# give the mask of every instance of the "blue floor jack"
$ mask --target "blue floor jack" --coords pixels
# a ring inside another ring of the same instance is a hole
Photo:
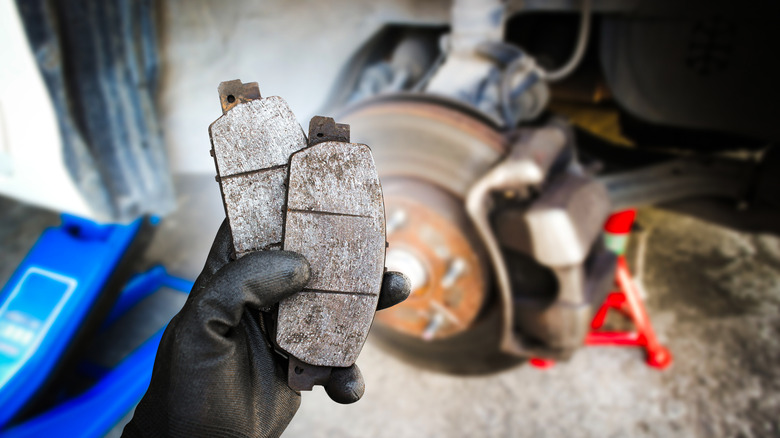
[[[0,437],[49,437],[53,436],[100,437],[109,432],[141,399],[149,383],[162,328],[116,366],[99,377],[92,386],[69,399],[41,410],[39,402],[43,394],[50,393],[57,380],[75,368],[81,358],[79,346],[90,340],[101,327],[108,327],[137,303],[163,286],[185,293],[190,291],[193,282],[169,275],[161,265],[131,277],[129,267],[142,253],[150,239],[156,220],[144,218],[127,225],[106,225],[63,214],[61,226],[45,230],[0,293]]]

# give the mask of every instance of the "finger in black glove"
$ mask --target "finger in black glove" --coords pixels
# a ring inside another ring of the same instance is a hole
[[[365,385],[362,374],[355,363],[351,366],[346,368],[333,368],[329,382],[325,386],[325,390],[331,399],[342,404],[350,404],[356,402],[363,396]],[[377,310],[382,310],[393,306],[405,300],[410,295],[410,282],[406,276],[399,272],[390,271],[384,274]]]
[[[183,308],[172,320],[162,336],[149,389],[137,407],[133,418],[123,431],[125,437],[194,437],[207,436],[272,437],[279,436],[289,423],[300,405],[300,394],[288,388],[285,359],[275,353],[267,341],[258,309],[267,309],[305,286],[310,276],[309,265],[303,257],[295,253],[282,251],[268,251],[252,253],[231,262],[232,240],[229,227],[226,220],[218,232],[206,262]],[[351,403],[363,396],[364,384],[360,370],[354,365],[348,368],[334,368],[329,382],[325,388],[328,395],[338,403]],[[404,300],[409,294],[409,282],[401,273],[385,273],[378,309],[385,308]]]

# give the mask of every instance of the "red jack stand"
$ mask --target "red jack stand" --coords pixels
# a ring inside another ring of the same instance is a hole
[[[673,359],[671,353],[657,339],[640,294],[633,280],[624,256],[618,255],[615,280],[618,290],[610,293],[592,320],[591,329],[585,340],[586,345],[638,346],[645,349],[647,356],[647,364],[653,368],[664,369],[671,365]],[[629,332],[601,331],[609,309],[614,309],[620,312],[632,320],[637,330]],[[617,213],[610,217],[605,228],[608,233],[620,236],[629,233],[636,211],[629,210],[624,212]],[[547,369],[554,365],[554,361],[542,358],[531,358],[528,364],[541,369]]]
[[[617,259],[616,282],[620,290],[609,294],[604,303],[595,316],[591,324],[591,331],[586,338],[585,345],[594,345],[639,346],[645,349],[647,356],[647,365],[664,370],[672,363],[672,356],[668,349],[661,345],[656,336],[638,291],[631,277],[625,258],[621,255]],[[631,332],[621,332],[599,331],[603,324],[609,309],[617,310],[633,320],[636,330]]]

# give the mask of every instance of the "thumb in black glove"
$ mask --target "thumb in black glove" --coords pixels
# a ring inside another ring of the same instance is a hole
[[[229,226],[225,220],[218,232],[205,265],[181,311],[172,320],[162,336],[149,389],[137,407],[133,418],[124,429],[123,437],[197,437],[201,436],[278,437],[289,423],[300,405],[300,394],[287,387],[286,361],[274,352],[266,339],[259,309],[267,309],[286,297],[301,290],[309,280],[310,270],[307,261],[295,252],[269,251],[252,253],[231,262],[232,242]],[[354,365],[348,368],[335,368],[325,389],[330,397],[339,403],[351,403],[362,397],[364,385],[359,369]],[[385,275],[379,302],[380,310],[402,301],[409,295],[409,283],[402,274],[390,272]]]

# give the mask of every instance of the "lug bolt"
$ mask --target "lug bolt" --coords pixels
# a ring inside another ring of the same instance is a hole
[[[450,260],[447,270],[441,281],[441,286],[446,289],[452,287],[459,278],[464,274],[467,267],[467,264],[465,260],[459,257],[454,259]]]
[[[432,341],[440,328],[441,328],[445,321],[445,317],[443,313],[439,312],[433,313],[433,315],[421,336],[423,340],[428,341]]]
[[[403,209],[395,209],[388,219],[386,225],[386,230],[388,236],[405,225],[407,221],[407,212]]]

